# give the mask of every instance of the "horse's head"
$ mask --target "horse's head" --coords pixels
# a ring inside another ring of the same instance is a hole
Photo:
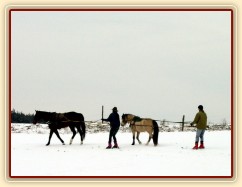
[[[124,126],[127,122],[126,118],[128,117],[126,117],[127,115],[128,114],[123,114],[122,117],[121,125]]]
[[[35,124],[41,121],[45,121],[45,122],[50,120],[54,117],[52,117],[54,113],[52,113],[41,111],[37,111],[36,109],[36,113],[33,120],[33,124]]]
[[[35,113],[33,123],[34,124],[38,123],[42,118],[42,112],[37,110],[35,110]]]
[[[134,116],[130,114],[123,114],[122,116],[122,120],[121,125],[123,126],[131,121],[132,121],[132,120]]]
[[[40,111],[37,111],[36,109],[36,113],[33,120],[33,124],[36,124],[41,118]]]

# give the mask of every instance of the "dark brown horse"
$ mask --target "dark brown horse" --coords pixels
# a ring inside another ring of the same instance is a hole
[[[159,130],[158,125],[156,121],[149,118],[141,118],[137,116],[130,114],[123,114],[122,117],[122,121],[121,125],[123,126],[127,123],[131,124],[130,125],[131,130],[133,134],[133,140],[132,145],[136,144],[135,143],[135,132],[137,132],[136,140],[137,139],[140,145],[141,143],[140,139],[139,141],[139,136],[140,132],[145,132],[145,131],[149,133],[149,138],[146,144],[147,145],[148,145],[152,137],[155,147],[158,143],[158,136]]]
[[[70,140],[70,144],[72,144],[72,142],[76,134],[76,132],[75,128],[76,128],[80,135],[81,139],[81,144],[83,144],[83,141],[85,137],[86,129],[85,125],[84,116],[80,113],[72,112],[62,113],[50,112],[40,111],[36,111],[36,113],[34,117],[33,124],[35,124],[39,122],[44,122],[48,123],[50,130],[49,139],[47,144],[45,145],[49,145],[50,143],[51,138],[53,134],[54,133],[55,133],[62,143],[64,146],[64,142],[61,138],[59,134],[57,129],[59,129],[64,128],[69,126],[73,134]]]

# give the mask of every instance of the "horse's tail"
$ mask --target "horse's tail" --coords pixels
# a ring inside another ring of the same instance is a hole
[[[83,121],[81,123],[81,127],[83,134],[83,139],[85,139],[86,131],[86,126],[83,118]]]
[[[155,146],[158,144],[158,140],[159,128],[157,123],[154,119],[152,122],[153,122],[153,126],[154,130],[153,135],[153,142]]]

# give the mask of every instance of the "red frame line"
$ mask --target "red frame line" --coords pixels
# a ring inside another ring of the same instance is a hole
[[[188,179],[199,179],[203,178],[212,179],[230,179],[234,177],[234,141],[233,139],[234,135],[233,131],[235,130],[233,126],[234,122],[233,116],[234,112],[233,106],[234,98],[233,99],[234,93],[234,80],[233,76],[234,62],[234,20],[233,9],[225,8],[217,8],[219,9],[214,8],[208,9],[210,8],[195,8],[191,9],[187,8],[181,9],[183,8],[149,8],[132,8],[128,9],[122,8],[78,8],[69,8],[71,9],[65,8],[35,8],[14,8],[9,10],[8,14],[9,18],[8,26],[9,32],[8,44],[9,44],[8,50],[9,64],[9,77],[8,75],[9,83],[9,102],[8,100],[9,108],[9,136],[8,141],[9,145],[8,150],[9,155],[8,162],[9,160],[8,167],[8,174],[9,178],[15,179],[20,178],[30,179],[45,178],[49,179],[58,178],[65,178],[70,179],[77,178],[88,179],[92,178],[93,179],[97,178],[112,179],[125,179],[123,178],[131,179],[129,178],[136,179],[143,178],[152,179],[157,178],[177,179],[181,178]],[[12,12],[18,12],[22,11],[41,11],[46,12],[55,11],[53,12],[60,11],[66,11],[70,12],[77,11],[97,11],[102,12],[107,11],[111,12],[112,11],[138,11],[136,12],[145,11],[149,12],[156,11],[177,11],[184,12],[189,11],[187,12],[196,11],[227,11],[231,13],[231,111],[231,169],[231,176],[11,176],[11,165],[12,167],[11,158],[11,107],[12,105],[11,98],[12,91],[11,87],[12,79],[11,80],[12,57],[11,59],[12,53],[11,49],[12,45],[12,16]]]

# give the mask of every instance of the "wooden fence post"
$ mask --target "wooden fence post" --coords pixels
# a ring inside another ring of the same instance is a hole
[[[185,115],[183,115],[182,122],[182,132],[184,129],[184,125],[185,119]]]
[[[104,106],[102,106],[102,125],[103,123],[103,116],[104,110]]]

